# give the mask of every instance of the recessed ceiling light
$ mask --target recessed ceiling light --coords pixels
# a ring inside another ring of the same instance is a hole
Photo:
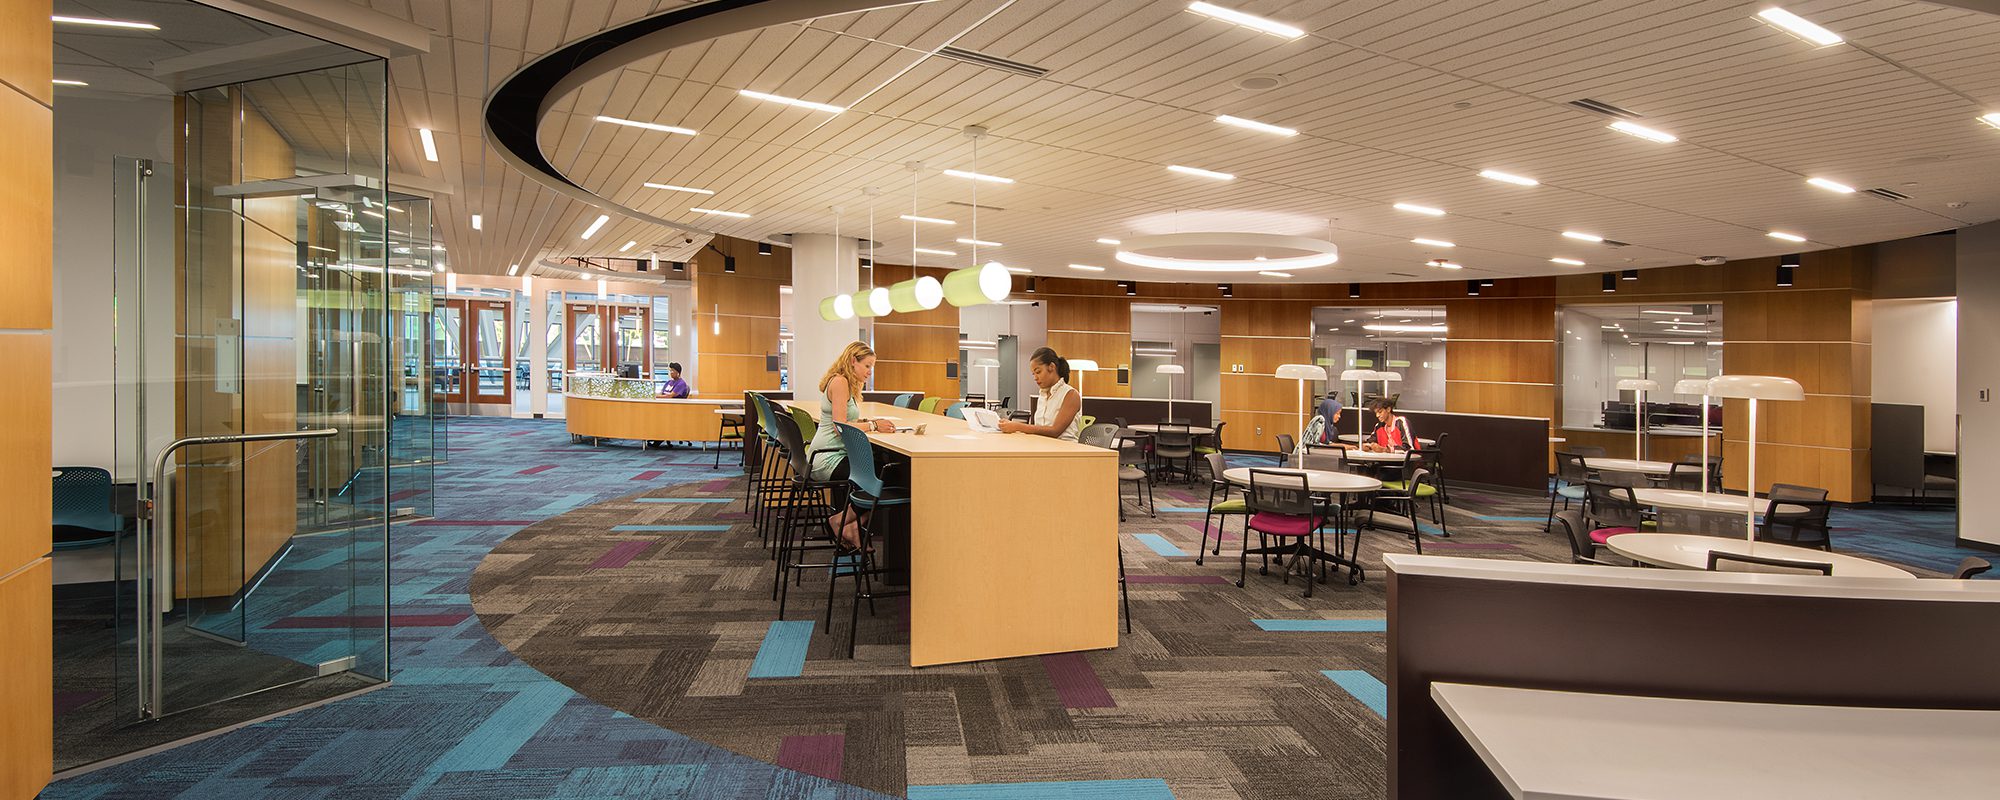
[[[1410,212],[1418,213],[1433,216],[1443,216],[1446,212],[1441,209],[1413,204],[1398,202],[1393,205],[1394,209]]]
[[[695,207],[690,207],[690,210],[699,213],[716,215],[734,218],[748,218],[752,216],[747,213],[731,211],[710,209]]]
[[[641,185],[646,187],[660,190],[669,191],[695,193],[705,195],[713,195],[714,191],[705,189],[658,183],[646,182]]]
[[[1842,37],[1793,13],[1777,7],[1771,7],[1763,10],[1757,14],[1759,18],[1813,44],[1824,46],[1839,44],[1844,41]]]
[[[1996,128],[2000,128],[2000,112],[1984,114],[1978,120],[1988,125]]]
[[[1264,276],[1280,278],[1290,278],[1294,277],[1292,273],[1273,271],[1261,271],[1256,274]]]
[[[514,276],[518,273],[520,266],[518,263],[511,265],[511,266],[508,272],[509,277]]]
[[[594,120],[601,122],[639,128],[661,132],[691,136],[698,135],[697,131],[692,129],[599,115]]]
[[[1101,244],[1111,245],[1116,246],[1122,243],[1120,239],[1104,238],[1098,238],[1096,241]]]
[[[1236,177],[1232,174],[1179,165],[1169,165],[1166,169],[1184,174],[1220,180],[1232,180]]]
[[[386,216],[380,212],[369,209],[363,209],[360,213],[371,216],[378,219],[386,219]],[[474,229],[477,229],[476,224]]]
[[[1093,272],[1101,272],[1105,271],[1105,267],[1079,264],[1069,264],[1068,267],[1075,270]]]
[[[1443,333],[1448,332],[1448,327],[1444,325],[1408,325],[1386,324],[1368,324],[1362,326],[1364,330],[1383,332],[1412,333]]]
[[[470,220],[472,228],[476,231],[483,229],[483,220],[482,215],[476,214],[472,214]],[[377,217],[381,216],[380,214],[376,214]]]
[[[1247,129],[1289,137],[1297,135],[1297,130],[1229,115],[1217,115],[1214,120],[1221,123]]]
[[[160,29],[156,24],[139,21],[130,21],[58,15],[52,15],[51,19],[54,23],[141,30],[149,30],[156,31]]]
[[[1415,238],[1410,242],[1422,245],[1448,248],[1456,246],[1455,243],[1448,241],[1424,238]]]
[[[1014,179],[954,169],[947,169],[942,172],[949,176],[980,181],[1005,184],[1014,184]]]
[[[1534,186],[1539,185],[1539,181],[1534,179],[1489,169],[1480,171],[1479,176],[1494,180],[1522,186]]]
[[[1561,235],[1564,237],[1587,242],[1600,243],[1604,241],[1603,237],[1592,234],[1572,231],[1563,231]]]
[[[51,84],[65,86],[84,87],[89,85],[88,83],[80,80],[54,78]]]
[[[997,242],[965,238],[958,238],[955,241],[961,244],[974,245],[986,247],[999,247],[1003,245]]]
[[[637,245],[636,239],[628,242],[619,248],[619,252],[627,252]]]
[[[956,225],[953,220],[912,215],[901,215],[900,218],[907,221],[935,224],[948,225]]]
[[[1253,15],[1205,2],[1192,2],[1187,10],[1267,33],[1293,39],[1303,36],[1305,31],[1296,27]]]
[[[1687,310],[1665,309],[1644,309],[1640,313],[1647,314],[1678,316],[1688,316],[1692,313]],[[1677,323],[1665,323],[1668,324],[1679,324]]]
[[[418,131],[423,152],[426,159],[431,162],[438,162],[439,160],[432,130],[426,128],[419,128]]]
[[[1575,259],[1558,257],[1549,259],[1551,262],[1570,266],[1584,266],[1586,262]]]
[[[1619,120],[1607,126],[1611,129],[1637,137],[1660,143],[1673,143],[1678,141],[1677,137],[1673,135],[1623,120]]]
[[[581,234],[582,239],[587,240],[597,233],[609,220],[609,215],[599,215]]]
[[[739,90],[739,94],[746,97],[793,106],[832,113],[839,113],[845,111],[844,107],[758,92],[744,89]]]
[[[957,252],[953,251],[918,247],[914,248],[914,252],[927,254],[947,256],[955,256]]]
[[[1766,236],[1786,241],[1797,243],[1803,243],[1809,241],[1806,237],[1795,234],[1777,231],[1769,231]]]
[[[1857,190],[1851,187],[1828,179],[1816,177],[1811,177],[1806,181],[1811,185],[1828,190],[1841,193],[1853,193]]]

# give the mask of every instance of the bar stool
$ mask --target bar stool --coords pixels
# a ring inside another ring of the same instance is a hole
[[[848,482],[847,507],[842,513],[869,513],[868,519],[860,521],[862,548],[851,556],[848,562],[831,570],[828,585],[827,618],[830,624],[834,585],[840,577],[847,576],[855,581],[850,613],[850,625],[847,637],[847,654],[850,659],[854,657],[859,608],[863,600],[868,601],[873,617],[875,599],[910,595],[908,589],[876,589],[871,578],[888,572],[876,564],[872,552],[867,545],[880,512],[887,507],[909,505],[911,499],[907,488],[888,485],[877,470],[872,443],[864,432],[852,425],[836,422],[848,461]]]
[[[742,445],[743,421],[740,416],[733,416],[725,414],[720,417],[718,436],[718,441],[715,448],[715,460],[714,467],[719,470],[722,451],[728,442],[735,441],[740,449]]]

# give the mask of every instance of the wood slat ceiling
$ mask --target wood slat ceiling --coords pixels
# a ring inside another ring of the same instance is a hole
[[[944,0],[738,34],[649,58],[592,82],[554,108],[540,130],[550,160],[589,190],[654,215],[742,238],[834,229],[865,235],[871,200],[884,260],[912,260],[909,212],[960,220],[954,228],[920,226],[915,245],[959,251],[956,257],[914,256],[922,265],[970,265],[972,184],[937,172],[972,168],[973,146],[958,130],[975,123],[992,131],[978,146],[979,171],[1016,178],[1012,186],[978,185],[978,238],[1005,243],[979,255],[1053,275],[1075,262],[1112,267],[1103,277],[1175,281],[1186,276],[1119,266],[1096,238],[1216,228],[1327,236],[1343,246],[1343,261],[1297,280],[1391,280],[1543,274],[1567,270],[1549,257],[1587,259],[1590,270],[1665,266],[1709,254],[1750,257],[1898,238],[2000,218],[2000,133],[1973,118],[2000,109],[2000,17],[1904,0],[1809,0],[1784,6],[1848,37],[1848,44],[1818,49],[1754,19],[1762,4],[1717,0],[1675,4],[1629,0],[1235,0],[1230,6],[1309,29],[1309,36],[1289,41],[1207,18],[1174,1]],[[655,0],[370,0],[365,4],[437,31],[433,53],[392,61],[391,167],[450,183],[436,218],[457,270],[492,273],[541,259],[613,255],[628,240],[677,260],[693,250],[679,233],[617,217],[589,242],[578,237],[600,211],[549,192],[502,165],[480,137],[481,98],[527,60],[583,36],[681,4]],[[1567,105],[1585,96],[1616,104],[1683,139],[1664,146],[1606,130],[1608,119]],[[1039,80],[931,55],[947,44],[1048,68]],[[1905,203],[1822,191],[1803,183],[1811,175],[1910,194]],[[851,106],[838,116],[741,98],[744,88]],[[1217,124],[1221,112],[1297,128],[1302,135],[1285,139]],[[599,113],[694,128],[689,138],[593,122]],[[1540,178],[1540,187],[1512,187],[1475,176],[1484,167]],[[1165,171],[1172,162],[1236,173],[1226,184]],[[414,128],[436,130],[443,162],[424,162]],[[1249,92],[1235,82],[1253,73],[1283,76],[1280,88]],[[1620,248],[1562,239],[1563,229],[1592,232],[1632,245]],[[1436,220],[1390,209],[1401,200],[1450,210]],[[645,181],[710,188],[712,197],[647,189]],[[1468,268],[1448,275],[1420,265],[1443,253]],[[1774,228],[1812,237],[1803,247],[1765,237]],[[695,213],[691,206],[744,211],[747,221]],[[1409,243],[1418,236],[1458,242],[1449,252]],[[908,161],[924,161],[914,205]]]

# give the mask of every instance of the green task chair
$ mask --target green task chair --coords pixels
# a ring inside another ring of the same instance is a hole
[[[933,414],[938,413],[937,408],[942,399],[937,397],[927,397],[922,400],[917,409],[922,413],[926,413]]]

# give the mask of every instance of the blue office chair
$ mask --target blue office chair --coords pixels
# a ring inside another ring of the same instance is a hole
[[[915,397],[914,393],[901,393],[893,400],[893,405],[903,408],[912,408],[915,402]]]
[[[124,527],[125,519],[112,510],[112,477],[107,470],[95,467],[54,467],[52,523],[53,548],[57,550],[81,549],[110,543]]]
[[[963,409],[969,404],[965,402],[961,401],[952,403],[944,412],[946,416],[959,419],[965,419]]]
[[[847,501],[857,512],[877,512],[888,506],[907,506],[911,501],[908,488],[887,485],[879,473],[874,457],[873,444],[862,430],[852,425],[837,422],[848,464],[848,479],[851,485]],[[847,644],[848,657],[853,658],[859,605],[864,600],[868,601],[873,615],[873,599],[909,595],[909,590],[877,589],[870,578],[887,572],[875,563],[872,551],[865,546],[880,515],[871,515],[861,527],[862,552],[845,556],[847,564],[832,571],[828,586],[828,608],[830,613],[835,583],[842,577],[852,577],[855,582]]]

